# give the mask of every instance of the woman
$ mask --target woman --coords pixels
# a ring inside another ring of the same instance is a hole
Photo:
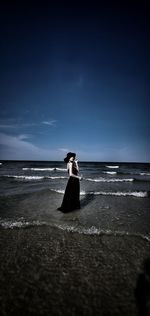
[[[79,169],[77,161],[75,161],[76,154],[71,152],[69,152],[64,160],[67,164],[67,168],[69,175],[69,179],[66,188],[64,196],[61,207],[57,209],[65,213],[73,210],[81,208],[80,207],[80,197],[79,199],[80,193],[80,185],[79,180],[83,179],[77,175],[79,171]]]

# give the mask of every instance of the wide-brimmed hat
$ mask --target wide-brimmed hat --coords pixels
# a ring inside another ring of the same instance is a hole
[[[68,152],[66,157],[64,159],[65,162],[68,163],[70,158],[73,157],[75,158],[76,154],[71,152]]]

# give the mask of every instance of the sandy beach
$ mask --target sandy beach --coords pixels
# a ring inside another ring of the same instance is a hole
[[[143,239],[135,236],[88,235],[64,231],[54,227],[32,227],[34,228],[16,229],[0,229],[0,266],[1,264],[0,275],[1,282],[0,289],[0,297],[1,315],[93,315],[123,315],[139,315],[134,293],[140,275],[142,272],[143,261],[148,259],[150,254],[150,248],[149,241]],[[147,308],[149,313],[149,302],[147,297]]]

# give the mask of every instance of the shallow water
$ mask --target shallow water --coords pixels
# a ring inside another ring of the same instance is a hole
[[[0,166],[0,201],[1,205],[0,218],[0,225],[4,228],[10,228],[48,225],[55,226],[70,231],[75,231],[86,234],[100,234],[105,233],[107,234],[136,235],[142,238],[150,239],[150,198],[149,194],[150,190],[150,164],[108,163],[82,162],[79,165],[83,179],[80,183],[80,188],[81,210],[65,214],[56,210],[61,204],[64,192],[68,179],[68,175],[65,166],[63,162],[33,162],[24,161],[20,162],[4,161]]]

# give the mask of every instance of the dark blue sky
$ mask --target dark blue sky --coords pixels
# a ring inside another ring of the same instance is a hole
[[[150,64],[149,60],[150,52],[150,25],[148,11],[148,6],[143,1],[141,5],[132,5],[132,1],[121,4],[111,4],[100,1],[92,1],[90,5],[85,1],[46,1],[6,1],[0,7],[1,50],[0,57],[0,104],[1,108],[0,121],[0,159],[57,160],[63,160],[67,151],[77,152],[79,160],[114,161],[127,161],[150,162],[150,126],[149,122],[150,114]]]

